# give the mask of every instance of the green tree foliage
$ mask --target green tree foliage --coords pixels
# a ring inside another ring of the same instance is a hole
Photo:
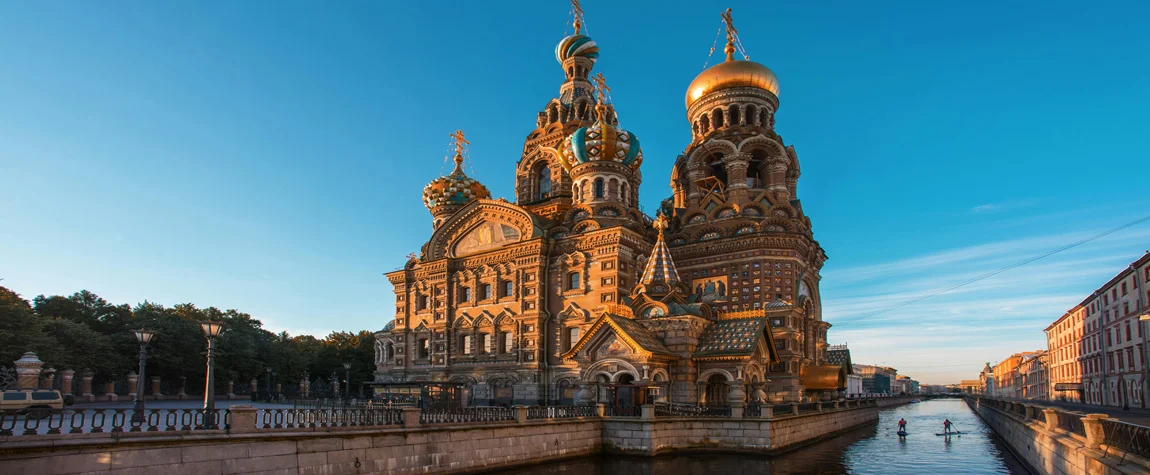
[[[146,301],[133,306],[112,304],[87,290],[68,296],[37,296],[31,303],[0,285],[0,359],[0,365],[6,365],[27,351],[34,351],[50,367],[93,373],[100,380],[112,380],[138,370],[139,346],[132,330],[146,328],[156,333],[150,345],[146,371],[149,378],[158,376],[171,385],[186,377],[188,393],[202,390],[206,363],[206,342],[200,324],[210,319],[224,322],[224,329],[217,341],[217,381],[235,381],[236,389],[247,388],[251,379],[257,379],[261,391],[266,390],[267,368],[275,370],[277,380],[290,394],[306,376],[313,380],[313,388],[327,391],[328,385],[319,386],[320,379],[327,383],[334,372],[341,381],[345,378],[344,363],[351,363],[350,377],[352,393],[358,392],[360,383],[373,380],[374,338],[372,332],[334,332],[322,339],[309,335],[292,336],[284,332],[276,334],[264,329],[260,321],[245,313],[185,303],[169,307]]]

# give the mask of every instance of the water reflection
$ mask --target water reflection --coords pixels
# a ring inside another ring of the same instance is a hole
[[[556,474],[620,475],[647,474],[657,475],[750,474],[776,475],[787,474],[917,474],[936,473],[959,474],[1026,474],[1026,469],[1004,449],[962,400],[939,400],[907,405],[881,411],[879,422],[772,458],[745,455],[711,454],[667,455],[654,458],[609,456],[585,458],[498,472],[503,475]],[[942,421],[948,417],[961,434],[947,437],[934,435],[942,430]],[[897,437],[895,425],[901,417],[907,420],[908,437]]]

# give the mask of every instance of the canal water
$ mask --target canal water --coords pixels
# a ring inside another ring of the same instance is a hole
[[[656,457],[597,456],[496,472],[502,475],[554,474],[587,475],[650,475],[757,474],[768,475],[791,474],[961,474],[1028,474],[1027,469],[1002,444],[961,399],[942,399],[910,404],[882,410],[877,424],[862,427],[772,458],[741,455],[719,454],[668,455]],[[942,421],[948,418],[962,434],[948,437],[935,436],[942,431]],[[895,433],[899,418],[906,418],[908,436],[900,439]]]

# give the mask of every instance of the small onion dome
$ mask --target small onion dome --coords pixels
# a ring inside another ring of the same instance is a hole
[[[385,325],[382,331],[384,332],[393,331],[396,325],[396,320],[392,319]]]
[[[446,205],[463,205],[477,199],[489,199],[491,195],[488,189],[479,182],[465,175],[462,170],[458,160],[455,170],[450,174],[436,179],[426,185],[423,191],[423,199],[426,207],[430,210]]]
[[[686,96],[686,105],[689,109],[694,102],[710,93],[720,90],[737,87],[753,87],[769,91],[777,97],[779,93],[779,82],[774,73],[764,65],[747,60],[729,60],[711,67],[702,72],[693,80],[688,88]]]
[[[634,169],[638,169],[642,161],[642,154],[638,138],[632,133],[604,122],[602,118],[605,114],[603,105],[598,105],[600,119],[590,126],[578,129],[562,142],[560,154],[562,165],[568,170],[582,163],[593,161],[612,161],[628,165]]]
[[[562,63],[569,58],[577,56],[582,56],[595,61],[599,55],[599,50],[595,42],[590,37],[578,33],[564,38],[558,43],[555,51],[557,60]]]

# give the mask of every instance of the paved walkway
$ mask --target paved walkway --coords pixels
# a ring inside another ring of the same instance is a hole
[[[1121,407],[1105,406],[1079,403],[1058,401],[1034,400],[1010,399],[1010,400],[1026,404],[1030,404],[1053,407],[1061,409],[1086,413],[1101,413],[1128,423],[1150,427],[1150,409],[1132,407],[1125,411]]]

